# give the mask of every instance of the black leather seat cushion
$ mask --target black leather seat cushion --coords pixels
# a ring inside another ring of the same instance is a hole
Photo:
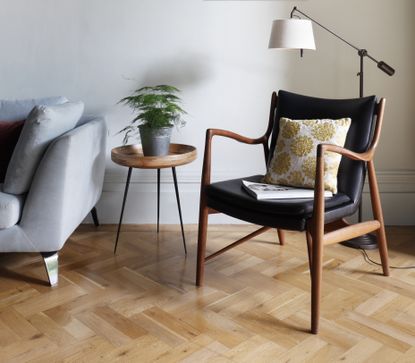
[[[268,200],[258,201],[247,193],[242,186],[242,180],[247,180],[255,182],[261,182],[262,174],[248,177],[213,183],[206,188],[207,203],[209,207],[226,214],[256,224],[294,230],[305,230],[307,220],[312,216],[313,206],[313,199],[290,199]],[[328,222],[336,220],[352,214],[356,211],[357,207],[353,202],[350,197],[343,193],[339,193],[330,198],[326,198],[325,206],[326,206],[325,220]]]

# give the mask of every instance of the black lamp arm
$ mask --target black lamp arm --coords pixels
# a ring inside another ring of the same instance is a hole
[[[383,61],[378,61],[368,53],[366,49],[362,49],[354,45],[337,34],[317,21],[298,9],[295,5],[291,12],[290,17],[292,18],[296,12],[301,15],[308,19],[331,34],[357,51],[359,56],[363,56],[367,57],[377,64],[378,68],[390,76],[391,76],[395,73],[394,69]]]

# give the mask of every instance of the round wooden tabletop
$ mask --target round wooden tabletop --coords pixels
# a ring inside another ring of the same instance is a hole
[[[197,152],[194,146],[182,144],[170,144],[169,150],[169,154],[165,156],[144,156],[140,145],[129,145],[113,148],[111,152],[111,159],[116,163],[123,166],[136,168],[149,169],[157,169],[174,167],[190,163],[195,160],[197,156]]]

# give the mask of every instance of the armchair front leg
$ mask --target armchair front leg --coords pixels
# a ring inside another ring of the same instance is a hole
[[[313,215],[311,220],[308,224],[306,233],[311,277],[311,331],[314,335],[318,333],[320,316],[320,306],[322,278],[323,254],[323,249],[325,241],[325,220],[324,216],[325,210],[325,202],[324,193],[325,189],[324,180],[324,154],[328,151],[336,152],[355,160],[362,160],[372,156],[368,154],[359,154],[335,145],[325,144],[319,144],[317,148],[316,169],[314,197]]]
[[[268,135],[266,134],[259,138],[254,139],[243,136],[230,131],[217,129],[208,129],[206,132],[204,156],[201,181],[200,198],[199,215],[198,238],[197,264],[196,273],[196,286],[202,286],[204,281],[204,276],[206,247],[208,220],[208,215],[212,212],[208,206],[207,203],[205,192],[206,187],[210,184],[211,178],[211,149],[213,136],[219,136],[229,138],[239,142],[252,145],[261,144],[264,146],[264,151],[267,150]],[[283,245],[283,234],[279,232],[280,239]]]
[[[208,219],[209,211],[204,198],[201,195],[199,216],[198,237],[197,265],[196,278],[196,286],[202,286],[204,282],[205,259],[206,251],[207,229],[208,223]]]
[[[311,331],[314,335],[318,333],[320,313],[321,285],[322,279],[323,250],[324,238],[324,212],[325,208],[324,193],[324,150],[322,145],[319,145],[317,149],[316,182],[314,194],[314,202],[313,217],[311,225],[311,239],[308,235],[307,241],[312,254],[309,258],[309,263],[311,267]]]
[[[376,231],[378,237],[380,254],[384,276],[389,276],[388,256],[387,245],[382,211],[373,158],[380,130],[380,124],[375,131],[375,136],[371,147],[365,153],[358,153],[335,145],[325,144],[318,145],[317,152],[316,179],[315,183],[313,215],[307,230],[307,241],[312,253],[309,257],[309,262],[311,266],[312,289],[311,293],[312,297],[311,310],[311,332],[317,335],[319,323],[321,290],[323,246],[326,244],[336,243],[351,237],[374,231]],[[341,227],[335,232],[330,232],[326,234],[324,230],[325,225],[324,216],[325,209],[324,192],[324,152],[334,152],[351,159],[367,162],[368,168],[370,192],[374,219],[373,221],[361,222],[352,226]]]

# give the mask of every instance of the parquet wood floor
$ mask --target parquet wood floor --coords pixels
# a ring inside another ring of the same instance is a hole
[[[115,226],[81,226],[73,235],[60,253],[60,282],[57,288],[49,288],[40,255],[34,254],[0,254],[0,362],[7,362],[236,362],[415,362],[415,270],[393,270],[390,278],[380,276],[381,268],[365,263],[360,252],[337,245],[325,248],[323,282],[321,332],[318,336],[309,334],[310,283],[304,234],[288,232],[286,246],[278,246],[276,231],[270,231],[218,257],[207,264],[205,288],[195,289],[196,226],[187,226],[189,256],[184,258],[180,231],[174,227],[164,226],[157,239],[153,226],[125,226],[120,241],[117,256],[113,256]],[[390,227],[388,232],[392,265],[415,265],[415,227]],[[253,230],[250,226],[210,226],[207,250],[213,251]],[[379,260],[377,252],[368,252],[372,258]]]

